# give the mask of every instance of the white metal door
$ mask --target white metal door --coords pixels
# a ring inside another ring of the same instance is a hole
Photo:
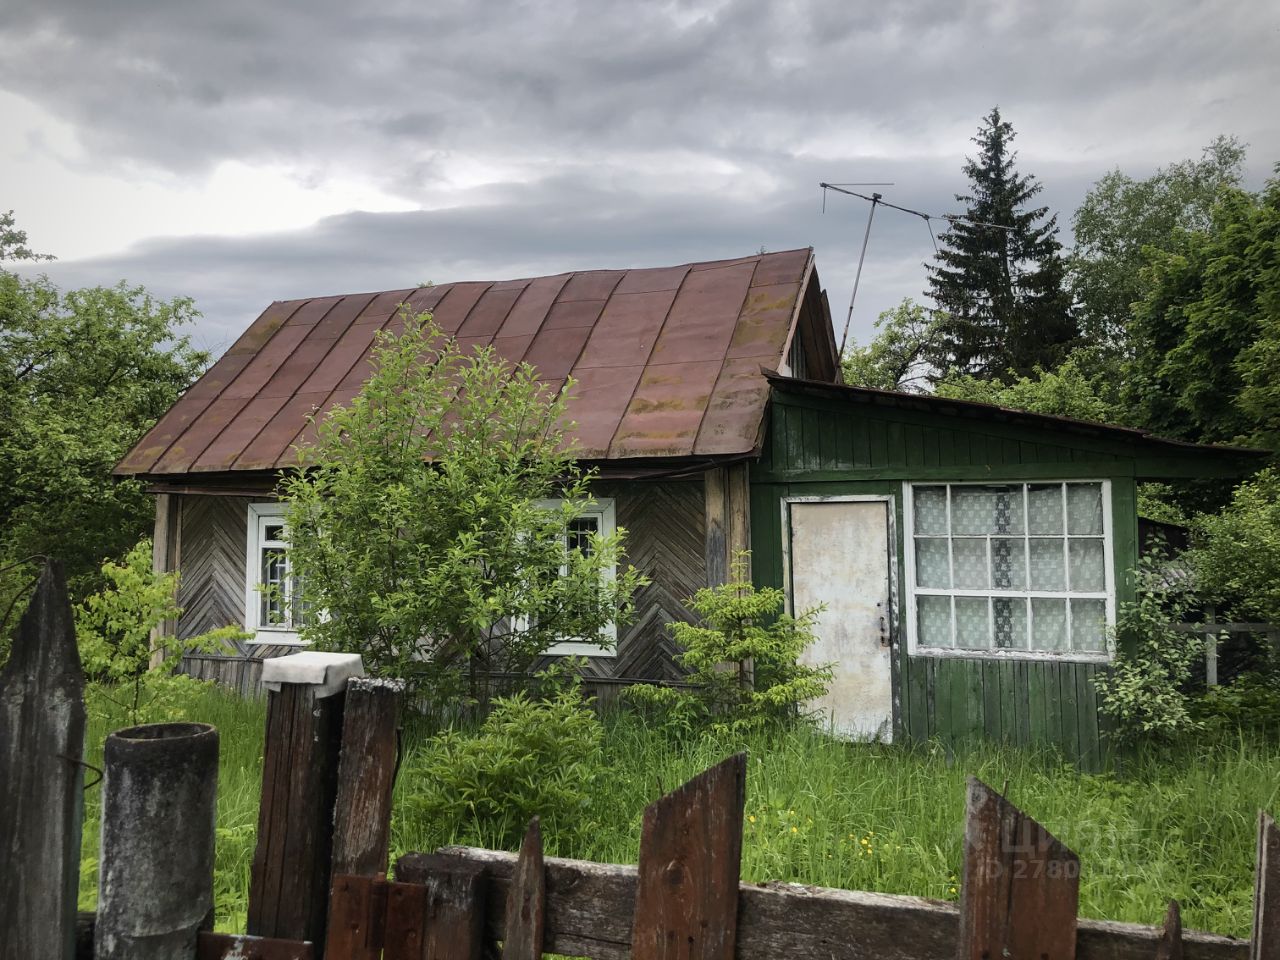
[[[834,677],[827,694],[812,704],[836,733],[847,737],[892,739],[892,692],[890,630],[890,539],[888,501],[880,500],[832,500],[788,503],[790,588],[793,612],[799,613],[821,604],[826,607],[817,620],[817,640],[801,659],[808,664],[834,663]]]

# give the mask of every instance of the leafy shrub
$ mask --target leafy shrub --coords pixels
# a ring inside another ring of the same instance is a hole
[[[1187,688],[1194,664],[1203,656],[1203,639],[1200,635],[1175,631],[1174,624],[1184,619],[1190,599],[1171,583],[1165,565],[1150,556],[1139,561],[1137,601],[1122,604],[1115,629],[1117,653],[1108,671],[1093,680],[1100,697],[1100,710],[1115,721],[1114,737],[1121,742],[1167,742],[1200,727],[1192,712]]]
[[[231,641],[247,635],[232,626],[184,640],[160,632],[161,625],[182,612],[176,601],[177,573],[157,573],[152,568],[152,541],[145,539],[133,547],[120,564],[107,560],[100,569],[107,586],[89,597],[75,609],[77,643],[83,668],[91,684],[85,699],[90,712],[103,710],[111,703],[126,710],[131,724],[160,720],[182,719],[181,704],[200,681],[173,672],[173,660],[189,649],[219,652]],[[153,653],[162,654],[153,662]]]
[[[1238,677],[1230,684],[1212,687],[1191,703],[1194,717],[1209,730],[1218,731],[1246,730],[1261,732],[1280,730],[1280,678],[1274,670],[1249,672]]]
[[[1236,488],[1232,500],[1220,513],[1200,516],[1195,521],[1196,547],[1188,554],[1196,575],[1197,589],[1214,598],[1235,605],[1242,616],[1255,616],[1267,622],[1280,623],[1280,471],[1270,467]]]
[[[796,617],[781,613],[785,594],[776,588],[755,588],[746,575],[744,556],[734,562],[728,583],[699,590],[687,604],[700,618],[702,624],[670,623],[671,634],[684,651],[675,657],[689,672],[689,690],[643,684],[629,687],[624,695],[630,703],[657,714],[668,727],[688,729],[708,725],[717,730],[744,730],[795,719],[802,715],[804,703],[825,693],[833,672],[829,666],[814,667],[799,664],[799,656],[814,642],[813,627],[820,609],[812,609]],[[745,661],[753,663],[750,676],[742,667]],[[738,669],[725,668],[737,663]]]
[[[571,665],[538,675],[542,689],[536,699],[523,691],[493,700],[492,709],[475,734],[449,730],[431,739],[409,765],[405,781],[421,786],[407,798],[407,815],[431,821],[443,836],[510,847],[518,844],[531,817],[541,816],[546,833],[563,836],[582,829],[595,785],[602,775],[601,747],[604,728],[570,673]]]

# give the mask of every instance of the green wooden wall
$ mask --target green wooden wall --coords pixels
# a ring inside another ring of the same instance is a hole
[[[1132,571],[1138,555],[1135,476],[1157,476],[1170,469],[1189,470],[1192,466],[1155,462],[1131,443],[1055,430],[1042,430],[985,419],[945,416],[922,411],[774,392],[764,453],[752,472],[752,528],[753,574],[757,584],[783,587],[782,499],[786,497],[855,494],[889,496],[896,516],[898,571],[894,675],[896,738],[917,740],[938,739],[953,743],[982,738],[1026,745],[1052,744],[1091,769],[1102,763],[1105,740],[1092,680],[1106,665],[1095,662],[920,656],[907,655],[905,615],[903,481],[950,480],[1110,479],[1113,549],[1118,603],[1133,597]]]

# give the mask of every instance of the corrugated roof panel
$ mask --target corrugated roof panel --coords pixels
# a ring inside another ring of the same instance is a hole
[[[497,335],[502,338],[537,334],[551,306],[570,278],[569,273],[532,279],[508,315]]]
[[[297,326],[286,324],[263,346],[258,350],[244,370],[222,392],[223,398],[248,398],[256,395],[307,336],[314,327],[301,325]]]
[[[249,397],[220,397],[204,408],[159,460],[153,469],[156,473],[188,473],[194,463],[204,451],[249,403]]]
[[[230,469],[245,470],[275,469],[293,463],[291,448],[295,437],[308,416],[323,405],[329,399],[330,391],[314,393],[298,393],[288,398],[235,460]]]
[[[258,392],[258,396],[275,397],[290,397],[308,379],[337,343],[337,338],[322,339],[310,335],[294,351],[287,356],[264,386]]]
[[[644,363],[650,355],[676,294],[675,288],[645,293],[617,294],[609,300],[592,333],[578,363],[578,368],[625,366]]]
[[[610,296],[624,275],[625,271],[602,270],[573,273],[558,297],[558,301],[591,300],[604,300]]]
[[[551,380],[564,379],[570,372],[591,332],[590,327],[573,327],[553,330],[544,329],[536,335],[524,358],[525,362],[533,364],[538,370],[540,379]]]
[[[345,298],[340,296],[320,297],[302,301],[300,306],[290,317],[287,323],[292,326],[314,326],[335,306]]]
[[[694,444],[705,410],[722,363],[718,360],[646,366],[610,447],[609,456],[614,458],[648,456],[685,456],[693,453]]]
[[[253,441],[284,405],[287,398],[258,396],[251,399],[227,424],[214,440],[203,450],[190,467],[193,472],[222,471],[230,469],[244,449]]]
[[[771,256],[760,258],[757,264],[753,285],[761,286],[787,282],[798,282],[802,280],[812,255],[812,251],[807,249],[782,252]]]
[[[458,336],[492,338],[499,329],[508,314],[523,291],[523,287],[503,286],[493,285],[485,292],[458,331]]]
[[[447,333],[456,333],[477,303],[491,284],[487,282],[452,283],[448,292],[432,311],[436,323]]]
[[[787,337],[790,321],[797,308],[800,282],[792,282],[751,287],[734,330],[726,355],[729,358],[756,357],[760,358],[780,357]]]
[[[532,334],[526,336],[504,337],[495,338],[492,342],[494,348],[498,354],[514,365],[522,362],[534,338]]]
[[[384,322],[385,318],[397,312],[402,304],[412,294],[416,292],[416,288],[406,288],[398,290],[388,291],[376,294],[373,299],[364,309],[355,322],[359,324]]]
[[[611,443],[644,370],[642,364],[626,367],[614,366],[576,369],[574,375],[577,381],[569,395],[566,405],[566,420],[578,424],[571,434],[578,442],[578,456],[590,459],[602,459],[607,457]]]
[[[690,273],[680,288],[650,358],[650,362],[656,364],[683,362],[698,359],[723,358],[732,337],[739,313],[747,294],[755,267],[754,261],[720,269]]]
[[[559,301],[552,305],[542,326],[543,331],[575,327],[591,327],[595,325],[607,301],[602,299],[592,300]]]
[[[374,298],[373,293],[342,297],[316,325],[311,335],[316,338],[333,339],[337,337],[356,321],[366,307]]]
[[[688,265],[673,267],[629,270],[613,291],[615,296],[619,295],[677,290],[690,269]]]
[[[752,447],[757,439],[761,424],[760,411],[768,396],[769,386],[762,373],[760,358],[726,359],[713,388],[693,451],[700,455],[733,454]]]

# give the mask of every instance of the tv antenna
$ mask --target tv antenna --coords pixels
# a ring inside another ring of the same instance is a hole
[[[846,188],[853,186],[892,186],[894,183],[839,183],[819,182],[823,193],[823,209],[824,213],[827,190],[831,190],[870,202],[871,206],[858,263],[853,290],[840,344],[839,355],[843,359],[848,334],[873,220],[877,206],[882,205],[923,219],[928,228],[937,254],[937,241],[932,229],[932,220],[941,220],[949,223],[964,222],[977,226],[1003,230],[1011,232],[1015,229],[1010,226],[980,221],[961,215],[933,215],[887,202],[879,192],[873,192],[870,196]]]

